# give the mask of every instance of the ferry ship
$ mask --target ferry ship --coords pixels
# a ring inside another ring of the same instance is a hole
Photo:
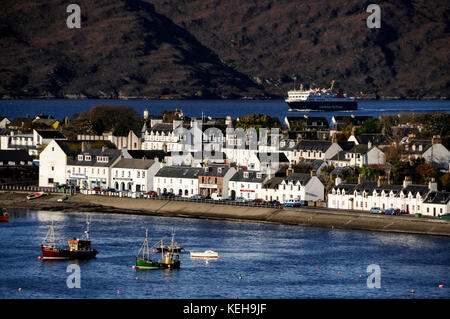
[[[357,102],[354,98],[346,96],[340,88],[337,93],[333,92],[334,81],[329,89],[314,89],[304,90],[302,84],[299,90],[295,90],[288,91],[288,97],[285,101],[289,106],[289,112],[312,111],[336,111],[357,110]]]

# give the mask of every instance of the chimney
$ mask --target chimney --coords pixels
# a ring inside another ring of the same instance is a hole
[[[429,185],[428,187],[430,191],[436,191],[434,192],[438,191],[437,186],[437,182],[436,184],[435,178],[432,178],[430,182],[429,181]]]
[[[368,142],[368,149],[370,150],[372,147],[372,142],[370,139]]]
[[[361,184],[362,182],[362,174],[359,174],[358,177],[358,184]]]
[[[409,176],[405,176],[403,183],[403,188],[405,188],[410,185],[412,184],[412,183]]]
[[[434,135],[432,139],[432,144],[437,144],[441,143],[442,140],[441,139],[440,135]]]
[[[335,186],[337,186],[342,183],[342,180],[338,175],[335,179]]]
[[[86,143],[83,141],[81,144],[81,151],[84,152],[87,150]]]
[[[381,176],[378,176],[377,185],[377,187],[381,187],[381,186],[382,182],[381,184],[382,178]]]
[[[316,176],[316,171],[315,170],[311,170],[310,175],[311,177]]]

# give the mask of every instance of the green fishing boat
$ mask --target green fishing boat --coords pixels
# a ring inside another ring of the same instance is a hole
[[[136,257],[136,268],[141,269],[173,269],[180,268],[180,263],[179,256],[175,249],[174,240],[174,233],[172,233],[172,238],[171,245],[164,245],[163,240],[165,237],[153,245],[152,248],[160,244],[161,260],[153,260],[150,256],[150,250],[148,238],[148,230],[146,230],[146,234],[145,239]],[[154,258],[157,258],[156,254]]]

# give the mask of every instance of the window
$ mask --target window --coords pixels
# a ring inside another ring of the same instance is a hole
[[[48,180],[48,184],[50,184],[54,183],[54,179],[53,178],[49,178]]]
[[[85,155],[85,161],[91,161],[91,156],[89,155]]]
[[[137,171],[137,178],[140,178],[140,171]]]
[[[145,178],[145,171],[143,171],[142,174],[142,178]]]
[[[79,155],[78,156],[78,161],[83,161],[83,155],[81,154]]]
[[[54,166],[53,167],[52,165],[51,170],[54,171]]]

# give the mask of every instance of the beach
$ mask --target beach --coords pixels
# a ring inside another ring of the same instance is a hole
[[[26,193],[14,192],[0,192],[0,207],[8,209],[40,210],[53,211],[115,213],[152,215],[156,216],[210,219],[246,222],[256,222],[303,226],[390,232],[410,233],[427,235],[450,236],[450,221],[428,218],[417,218],[413,216],[391,216],[317,208],[292,208],[286,209],[244,206],[236,206],[211,203],[199,203],[187,201],[180,201],[138,198],[127,198],[87,195],[78,194],[61,203],[56,200],[61,196],[51,195],[32,200],[26,200]]]

